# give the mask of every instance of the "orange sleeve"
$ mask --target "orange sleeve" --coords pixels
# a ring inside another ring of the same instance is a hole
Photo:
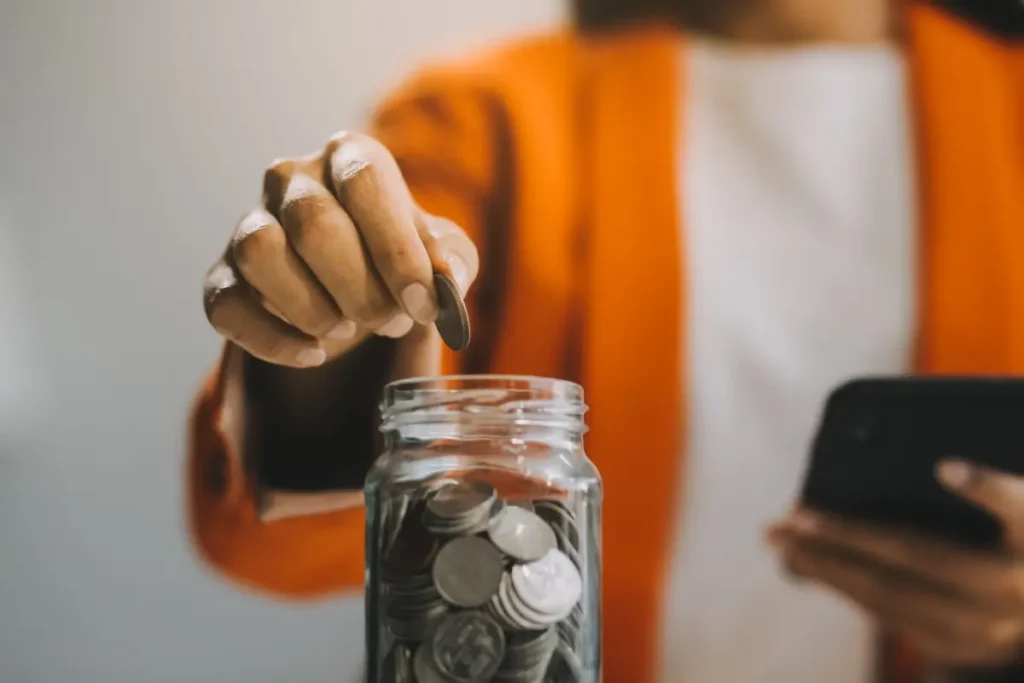
[[[341,511],[269,522],[258,519],[252,482],[248,481],[239,448],[241,424],[244,420],[243,351],[227,344],[220,361],[198,394],[191,417],[186,481],[189,530],[201,557],[214,569],[238,583],[258,591],[292,599],[312,599],[361,586],[363,580],[364,514],[359,494],[352,492],[356,503]],[[420,78],[383,104],[371,131],[389,147],[401,165],[415,197],[426,211],[452,219],[464,227],[479,247],[487,212],[484,205],[495,182],[492,108],[474,92],[446,74],[433,73]],[[445,360],[445,372],[458,371],[459,364],[450,353]],[[473,299],[466,301],[473,310]]]

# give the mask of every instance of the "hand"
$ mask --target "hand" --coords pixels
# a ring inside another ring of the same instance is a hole
[[[945,462],[939,469],[938,478],[949,490],[998,517],[1005,529],[1003,552],[974,551],[949,545],[914,533],[854,521],[801,509],[769,530],[769,539],[794,574],[839,592],[877,618],[886,627],[915,640],[931,662],[960,666],[1001,666],[1019,658],[1024,635],[1024,505],[1024,479],[962,462]]]
[[[464,293],[476,276],[479,264],[476,249],[465,233],[449,221],[429,215],[416,205],[394,158],[378,141],[362,135],[340,132],[318,154],[275,162],[265,171],[261,205],[244,216],[235,229],[227,248],[207,274],[204,289],[205,311],[210,322],[220,334],[258,358],[274,364],[293,367],[315,367],[345,353],[371,334],[425,340],[438,309],[431,272],[437,269],[455,278]],[[439,358],[439,343],[423,346]],[[403,362],[415,364],[407,352]]]

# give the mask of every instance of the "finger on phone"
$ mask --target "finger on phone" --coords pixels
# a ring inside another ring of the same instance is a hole
[[[343,316],[363,327],[374,329],[390,320],[398,311],[398,307],[374,270],[355,224],[326,187],[308,171],[295,172],[288,180],[280,202],[278,213],[282,227],[292,247],[319,282],[335,301]]]
[[[417,231],[415,217],[417,210],[395,160],[380,143],[366,136],[345,133],[334,138],[329,147],[328,169],[334,192],[342,206],[355,223],[370,253],[374,267],[392,296],[415,321],[422,324],[430,324],[437,316],[437,299],[434,291],[430,259]]]
[[[290,248],[283,228],[269,212],[259,207],[246,215],[240,222],[231,243],[232,261],[241,277],[262,296],[273,312],[278,311],[282,317],[308,336],[318,338],[346,339],[355,335],[356,327],[352,321],[344,320],[334,302],[295,252]]]
[[[968,501],[995,515],[1003,524],[1005,535],[1016,552],[1024,553],[1024,477],[996,470],[963,460],[946,460],[939,464],[937,472],[938,478],[942,484]]]
[[[236,271],[223,259],[208,274],[204,289],[204,303],[208,320],[218,333],[256,357],[271,363],[295,367],[314,367],[325,363],[326,354],[317,341],[276,317],[264,308],[257,299],[254,291],[240,279]]]

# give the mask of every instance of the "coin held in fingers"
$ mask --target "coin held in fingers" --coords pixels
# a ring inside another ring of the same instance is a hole
[[[434,272],[434,284],[437,295],[438,307],[439,312],[435,324],[441,337],[445,344],[455,351],[462,351],[467,347],[470,341],[470,325],[468,313],[457,284],[454,279],[444,273]]]

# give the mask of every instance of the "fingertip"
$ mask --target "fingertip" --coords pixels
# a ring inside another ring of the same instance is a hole
[[[438,315],[438,308],[437,299],[433,291],[422,283],[416,282],[408,285],[401,291],[400,298],[403,306],[413,320],[424,325],[432,323]]]
[[[326,337],[336,341],[345,341],[354,337],[357,331],[357,326],[354,321],[348,319],[344,319],[329,331],[327,332]]]
[[[296,363],[302,367],[317,367],[323,364],[326,360],[326,351],[318,347],[303,348],[296,354],[295,359]]]
[[[468,264],[462,256],[455,252],[451,252],[446,255],[444,260],[448,270],[448,274],[455,280],[461,292],[465,293],[468,289],[470,277],[470,272]]]
[[[947,460],[939,463],[936,472],[938,480],[945,486],[950,489],[956,491],[962,491],[969,488],[976,476],[976,470],[971,464],[961,460]]]
[[[415,322],[408,315],[402,314],[397,314],[390,320],[376,330],[376,335],[393,338],[399,338],[403,337],[413,329]]]

